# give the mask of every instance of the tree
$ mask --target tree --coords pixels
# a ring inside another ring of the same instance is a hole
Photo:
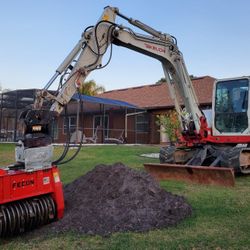
[[[166,78],[162,77],[161,79],[156,82],[156,84],[160,84],[161,83],[166,82]]]
[[[175,110],[171,110],[166,114],[157,115],[157,119],[156,124],[163,127],[164,131],[164,133],[166,133],[171,144],[172,143],[176,141],[177,141],[180,130],[180,123],[178,118],[177,113]]]
[[[189,74],[190,79],[192,80],[197,78],[197,76],[191,74],[190,76]]]
[[[160,84],[161,83],[166,82],[166,78],[164,77],[160,78],[156,83],[156,84]],[[192,80],[198,77],[196,76],[195,76],[191,74],[190,76],[189,74],[190,79]]]
[[[7,92],[12,90],[10,89],[4,89],[2,86],[1,81],[0,84],[0,93],[2,93]]]
[[[94,80],[89,80],[91,81],[87,81],[83,83],[80,87],[80,93],[83,94],[87,95],[94,96],[98,94],[103,93],[105,90],[106,89],[102,86],[97,84]]]

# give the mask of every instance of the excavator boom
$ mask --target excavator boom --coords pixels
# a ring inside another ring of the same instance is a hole
[[[241,142],[238,138],[243,138],[241,131],[233,136],[224,133],[219,129],[222,127],[221,122],[223,115],[217,112],[216,115],[220,118],[219,122],[211,128],[209,128],[206,118],[199,106],[198,100],[186,67],[183,56],[177,45],[177,39],[171,35],[163,33],[147,25],[140,21],[127,17],[120,12],[118,8],[108,7],[105,8],[103,13],[98,21],[94,26],[90,26],[83,32],[80,40],[58,68],[53,76],[36,98],[35,107],[37,109],[36,114],[40,114],[40,110],[44,99],[53,100],[49,111],[60,114],[73,95],[77,92],[80,85],[92,71],[103,68],[104,66],[102,60],[104,55],[113,44],[119,46],[123,47],[156,59],[161,63],[166,80],[166,92],[168,88],[180,121],[181,130],[180,145],[176,145],[175,150],[169,154],[172,149],[167,147],[163,148],[160,153],[160,163],[173,164],[172,169],[181,162],[172,159],[181,153],[187,159],[180,164],[192,166],[203,166],[210,167],[208,175],[212,175],[211,170],[215,167],[221,167],[220,170],[214,169],[215,176],[218,176],[218,172],[222,173],[222,180],[224,167],[236,169],[249,169],[246,166],[248,160],[244,160],[244,166],[239,165],[237,161],[231,160],[236,153],[238,159],[242,158],[241,153],[237,148],[232,150],[227,148],[227,154],[223,154],[224,148],[214,148],[213,145],[225,143],[225,144],[236,145]],[[56,94],[52,96],[47,90],[59,75],[67,76],[65,82],[60,85]],[[123,18],[131,24],[147,33],[141,34],[135,33],[131,28],[115,23],[116,17]],[[33,155],[42,150],[49,151],[49,145],[40,144],[41,147],[28,149]],[[27,143],[18,152],[18,159],[24,159]],[[242,82],[241,92],[246,94],[247,83]],[[223,100],[225,83],[220,85],[221,99]],[[248,155],[248,149],[244,150],[244,159],[250,159]],[[249,141],[249,134],[244,137],[244,143]],[[30,119],[26,119],[28,128],[34,125],[29,123]],[[218,131],[215,138],[213,131]],[[221,153],[225,156],[222,160],[220,156]],[[38,141],[43,141],[39,136]],[[226,136],[222,141],[222,135]],[[245,119],[247,116],[240,115]],[[248,131],[249,124],[245,130]],[[230,93],[236,92],[233,89]],[[229,95],[228,100],[232,100]],[[220,104],[215,104],[216,108]],[[35,161],[32,165],[37,165]],[[183,111],[185,107],[185,116]],[[220,86],[218,82],[216,86]],[[183,145],[185,149],[182,151]]]

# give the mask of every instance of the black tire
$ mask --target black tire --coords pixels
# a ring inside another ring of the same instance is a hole
[[[176,149],[175,146],[168,146],[166,147],[162,147],[160,150],[159,157],[160,163],[174,163],[174,153]]]

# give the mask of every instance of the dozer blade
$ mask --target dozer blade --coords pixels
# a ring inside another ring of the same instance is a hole
[[[147,172],[148,172],[154,177],[158,180],[180,180],[188,182],[203,184],[210,185],[216,185],[230,187],[234,186],[235,183],[234,172],[232,168],[215,167],[195,166],[185,165],[169,164],[165,163],[163,164],[145,163],[144,166]]]

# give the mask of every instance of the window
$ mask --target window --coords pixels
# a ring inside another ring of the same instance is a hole
[[[58,139],[58,121],[57,120],[53,120],[51,126],[51,135],[53,138],[54,139]]]
[[[76,129],[76,122],[77,120],[75,116],[70,116],[69,118],[68,116],[68,120],[65,116],[64,119],[64,126],[63,133],[66,134],[67,132],[67,119],[68,121],[69,129],[70,133],[73,133]]]
[[[99,126],[103,127],[103,116],[99,115],[95,115],[93,118],[93,134],[94,136],[97,127]],[[104,117],[105,121],[104,119],[104,128],[105,138],[108,138],[109,122],[109,118],[106,114]]]
[[[218,82],[216,87],[215,104],[215,126],[218,131],[222,133],[225,132],[242,132],[248,128],[248,118],[247,114],[248,106],[248,94],[249,86],[248,79],[237,79],[239,80],[224,81]]]
[[[138,114],[136,117],[136,131],[139,132],[148,132],[149,128],[149,123],[148,114],[144,113],[146,114]]]

